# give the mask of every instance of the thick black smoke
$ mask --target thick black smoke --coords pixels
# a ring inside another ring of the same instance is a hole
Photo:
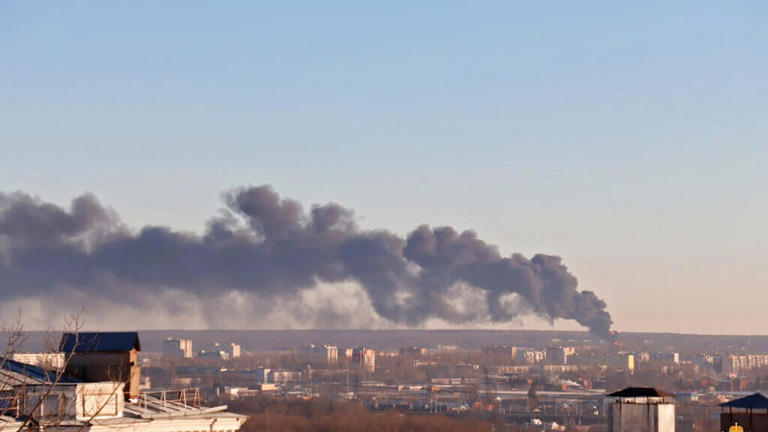
[[[73,287],[96,296],[130,299],[134,290],[143,292],[173,288],[190,292],[204,298],[232,290],[257,293],[270,298],[296,294],[321,282],[358,281],[378,314],[391,322],[417,326],[434,317],[455,324],[487,321],[508,322],[529,311],[550,320],[558,318],[574,320],[600,335],[607,335],[612,322],[605,303],[590,291],[578,291],[577,281],[556,256],[536,255],[530,260],[518,254],[502,257],[495,247],[478,239],[472,230],[459,233],[450,227],[432,228],[422,225],[404,239],[385,230],[366,231],[357,227],[351,211],[336,204],[316,205],[308,213],[295,201],[280,198],[269,186],[238,188],[224,194],[225,209],[210,222],[203,236],[175,231],[165,227],[149,226],[134,234],[125,228],[115,213],[104,206],[91,194],[75,198],[67,210],[21,193],[0,194],[0,288],[6,300],[44,294],[59,286]],[[107,278],[121,281],[119,292],[109,292],[100,283]],[[481,295],[482,305],[456,294],[463,291]]]

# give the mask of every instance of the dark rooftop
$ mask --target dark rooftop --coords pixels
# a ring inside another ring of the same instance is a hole
[[[674,397],[674,395],[658,389],[651,387],[629,387],[622,390],[609,394],[608,396],[613,397],[627,398],[638,397],[658,397],[662,398],[667,397]]]
[[[722,407],[736,408],[749,409],[768,409],[768,398],[759,393],[754,393],[754,394],[727,402],[723,403],[718,406]]]
[[[64,333],[60,345],[60,351],[81,353],[88,352],[118,352],[131,351],[132,349],[141,350],[138,334],[137,332],[82,332],[78,333]]]

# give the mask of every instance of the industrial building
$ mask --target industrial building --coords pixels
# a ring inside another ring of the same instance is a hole
[[[673,395],[651,387],[630,387],[622,390],[609,394],[608,419],[608,432],[675,432],[675,407]]]
[[[192,389],[170,391],[166,390],[139,392],[140,370],[134,361],[141,346],[136,332],[120,333],[66,333],[61,340],[60,349],[70,359],[62,371],[54,371],[8,359],[0,359],[0,367],[3,414],[0,418],[0,432],[15,432],[19,430],[57,431],[72,430],[87,432],[167,432],[190,431],[231,432],[238,431],[248,417],[227,412],[225,406],[209,408],[201,406],[199,392]]]

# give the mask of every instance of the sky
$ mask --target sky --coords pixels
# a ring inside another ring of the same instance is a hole
[[[66,207],[73,197],[90,191],[134,229],[150,224],[199,233],[222,206],[222,193],[234,187],[269,184],[279,193],[305,204],[336,202],[353,209],[361,228],[384,228],[403,236],[422,224],[470,229],[505,254],[558,254],[584,288],[604,299],[618,331],[768,334],[768,265],[768,203],[766,199],[768,151],[768,48],[767,5],[762,2],[644,2],[635,4],[596,2],[181,2],[0,2],[0,191],[21,191]],[[551,328],[547,321],[525,319],[526,328]],[[553,328],[580,328],[558,319]]]

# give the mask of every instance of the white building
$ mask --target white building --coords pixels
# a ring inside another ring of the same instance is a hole
[[[254,370],[255,378],[256,382],[261,383],[266,383],[270,382],[269,379],[269,375],[272,369],[268,368],[260,368]]]
[[[517,353],[517,360],[522,363],[527,364],[533,364],[541,362],[546,358],[545,352],[540,350],[528,349],[518,348]]]
[[[608,432],[675,432],[675,405],[673,401],[674,396],[654,388],[646,387],[631,387],[614,393],[609,394],[608,427]]]
[[[575,347],[552,346],[546,348],[545,353],[547,362],[551,364],[560,365],[567,365],[570,357],[575,354]]]
[[[233,343],[229,343],[227,353],[230,359],[240,358],[241,354],[241,347],[239,344]]]
[[[280,384],[300,382],[302,378],[302,372],[295,371],[277,370],[273,370],[269,372],[269,383]]]
[[[658,352],[653,355],[653,360],[663,363],[679,364],[680,360],[679,352]]]
[[[64,353],[58,352],[44,352],[42,353],[15,353],[12,355],[12,359],[18,362],[32,365],[48,369],[52,369],[56,370],[64,368]]]
[[[192,358],[194,353],[193,349],[192,340],[179,338],[170,338],[170,337],[163,342],[163,356],[167,358]]]
[[[324,345],[306,344],[304,348],[305,354],[310,362],[314,363],[318,363],[324,366],[336,365],[338,362],[338,346]]]
[[[230,360],[230,355],[228,351],[231,347],[223,347],[217,342],[210,347],[202,350],[197,354],[198,358],[207,359],[226,360]],[[239,354],[239,345],[238,347],[238,356]]]
[[[127,382],[105,380],[95,381],[63,375],[43,368],[4,358],[0,363],[0,388],[3,392],[4,414],[0,419],[0,432],[13,432],[24,430],[63,432],[76,430],[80,432],[168,432],[190,431],[231,432],[238,431],[248,417],[243,415],[227,412],[225,406],[208,408],[200,405],[199,391],[188,390],[141,392],[134,398],[129,399],[125,390]],[[90,333],[96,338],[81,338],[77,349],[87,353],[101,354],[98,365],[81,364],[77,367],[106,367],[106,362],[123,360],[120,356],[115,356],[110,352],[126,352],[135,345],[123,344],[128,339],[106,334]],[[130,382],[141,379],[137,368],[137,374],[130,376]],[[82,361],[96,360],[95,356],[83,356]]]
[[[360,347],[354,348],[352,356],[352,362],[366,370],[369,373],[375,373],[375,360],[376,354],[375,350],[362,346]]]

